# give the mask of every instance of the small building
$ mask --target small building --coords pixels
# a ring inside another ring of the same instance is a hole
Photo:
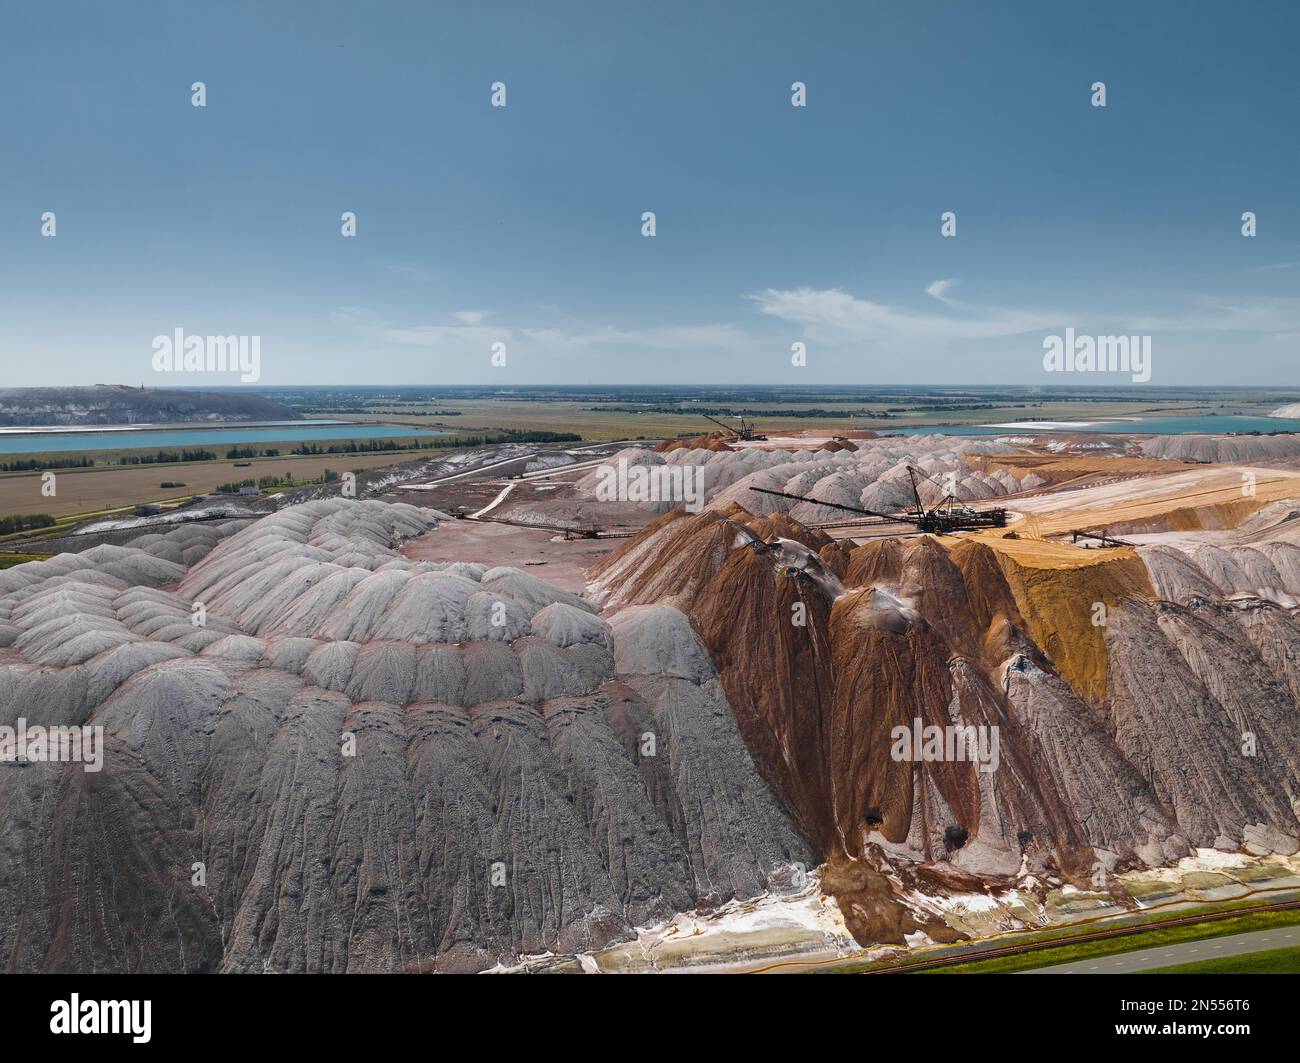
[[[239,491],[238,492],[240,496],[260,496],[262,490],[256,485],[244,485],[239,487]]]

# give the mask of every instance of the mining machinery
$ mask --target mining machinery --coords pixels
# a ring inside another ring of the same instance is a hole
[[[1006,526],[1006,508],[979,510],[963,504],[946,487],[917,467],[908,464],[907,469],[911,483],[915,504],[915,510],[912,518],[921,531],[944,533],[952,531]],[[946,491],[945,495],[939,505],[929,509],[925,509],[920,496],[917,481],[918,475]]]
[[[1123,547],[1132,547],[1133,543],[1103,533],[1092,532],[1085,530],[1073,530],[1071,534],[1073,543],[1077,544],[1080,538],[1098,542],[1102,548]],[[1085,543],[1085,548],[1090,544]]]
[[[979,510],[959,503],[950,491],[939,505],[928,509],[923,505],[917,484],[917,475],[936,482],[921,470],[909,465],[908,470],[915,502],[915,510],[898,513],[889,513],[820,500],[812,497],[753,487],[748,489],[752,491],[825,506],[874,518],[873,524],[911,523],[921,532],[945,534],[957,531],[1006,526],[1006,510],[1002,508]]]
[[[756,433],[752,422],[747,422],[743,416],[739,417],[740,425],[739,430],[716,418],[701,414],[704,418],[734,434],[739,440],[748,442],[761,441],[766,441],[767,437]]]

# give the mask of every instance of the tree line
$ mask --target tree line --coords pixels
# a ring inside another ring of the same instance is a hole
[[[42,514],[34,514],[16,515],[0,517],[0,535],[5,535],[34,528],[52,527],[56,522],[52,514]]]

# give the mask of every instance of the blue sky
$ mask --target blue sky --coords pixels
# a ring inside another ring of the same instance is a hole
[[[158,379],[150,367],[152,337],[171,333],[260,335],[263,383],[552,383],[1106,383],[1042,371],[1043,336],[1055,332],[1151,334],[1154,384],[1295,384],[1300,341],[1300,66],[1300,7],[1243,3],[374,3],[78,4],[8,0],[0,14],[0,384],[237,383],[209,377]],[[342,211],[358,213],[358,237],[339,236]],[[941,212],[957,213],[957,237],[939,236]],[[490,84],[506,82],[508,106],[489,106]],[[807,83],[807,108],[789,105],[793,81]],[[57,237],[40,236],[41,212],[57,213]],[[190,106],[192,82],[207,83],[207,108]],[[1240,236],[1244,210],[1258,214],[1258,236]],[[1107,83],[1107,108],[1089,105],[1095,80]],[[656,212],[657,236],[641,236],[641,212]],[[507,343],[507,366],[490,365],[492,342]],[[790,365],[792,342],[807,344],[808,365]]]

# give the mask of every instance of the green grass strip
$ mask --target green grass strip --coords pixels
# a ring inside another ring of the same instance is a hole
[[[1253,913],[1207,923],[1173,927],[1155,926],[1144,932],[1123,937],[1061,945],[1053,948],[914,972],[920,974],[947,974],[1010,973],[1167,945],[1213,938],[1246,932],[1300,924],[1300,911],[1286,911]]]

